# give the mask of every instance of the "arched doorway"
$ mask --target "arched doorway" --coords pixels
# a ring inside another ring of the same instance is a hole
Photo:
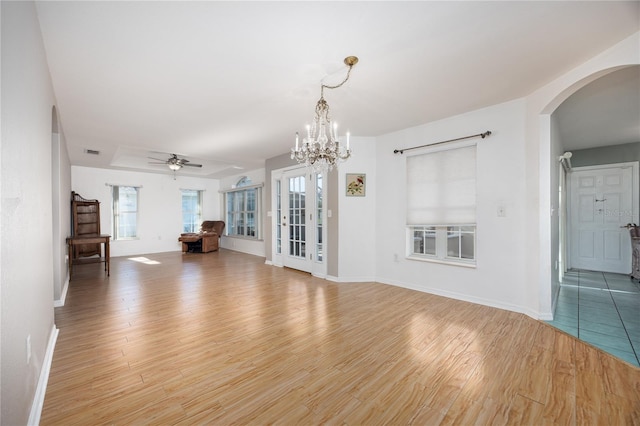
[[[637,221],[639,210],[637,165],[640,159],[640,66],[634,64],[603,69],[577,82],[556,97],[547,108],[548,130],[551,211],[549,251],[551,268],[550,272],[551,294],[554,318],[551,324],[618,357],[636,365],[640,365],[640,330],[635,330],[636,314],[632,306],[627,306],[630,299],[640,297],[640,285],[631,281],[626,272],[614,274],[595,255],[613,260],[612,253],[626,252],[629,271],[631,245],[626,229],[619,228],[629,222]],[[632,183],[628,191],[630,200],[624,210],[610,203],[619,196],[607,189],[610,182],[624,180],[610,174],[615,169],[620,169],[620,176],[631,174],[627,180]],[[577,224],[583,220],[588,223],[583,233]],[[581,256],[586,259],[593,254],[593,261],[575,261]],[[541,140],[546,136],[541,129]]]
[[[54,306],[62,306],[64,303],[62,293],[62,289],[64,281],[63,276],[66,272],[63,248],[61,242],[66,237],[62,234],[61,219],[61,185],[60,178],[61,174],[60,141],[60,136],[57,110],[55,106],[52,107],[51,128],[51,180],[52,202],[52,233],[53,255],[53,288]]]

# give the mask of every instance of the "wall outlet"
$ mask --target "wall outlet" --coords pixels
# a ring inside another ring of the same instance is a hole
[[[31,337],[29,334],[26,339],[26,348],[27,364],[30,364],[31,356]]]
[[[506,215],[506,210],[504,206],[498,206],[497,211],[497,216],[500,217],[505,217]]]

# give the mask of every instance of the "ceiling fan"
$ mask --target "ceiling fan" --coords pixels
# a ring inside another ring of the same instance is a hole
[[[167,160],[163,160],[158,158],[149,157],[150,159],[158,161],[156,162],[149,162],[149,164],[165,164],[174,172],[179,170],[183,167],[202,167],[202,164],[190,163],[188,159],[183,158],[179,158],[176,154],[170,154],[170,156]]]

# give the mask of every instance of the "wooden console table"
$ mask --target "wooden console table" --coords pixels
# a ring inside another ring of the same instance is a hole
[[[74,264],[80,264],[104,262],[105,264],[105,270],[108,276],[110,275],[110,250],[109,246],[111,235],[93,235],[95,236],[81,235],[83,236],[68,237],[67,239],[69,258],[69,279],[71,279],[72,272]],[[104,244],[104,257],[82,258],[74,258],[74,246],[82,244]]]

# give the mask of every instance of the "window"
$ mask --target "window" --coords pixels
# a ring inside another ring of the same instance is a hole
[[[202,190],[192,190],[184,189],[181,190],[182,196],[182,232],[197,232],[200,228],[202,221]]]
[[[261,186],[251,185],[250,179],[244,177],[237,182],[236,189],[225,192],[225,198],[227,225],[227,235],[232,236],[239,236],[257,239],[260,237],[260,229],[259,222],[260,218],[261,194]]]
[[[113,230],[114,240],[133,239],[137,237],[138,189],[140,188],[128,186],[114,186],[112,187],[113,199],[113,204],[112,208],[113,216]]]
[[[409,258],[442,261],[465,264],[475,264],[476,252],[476,226],[475,222],[476,186],[476,145],[436,151],[407,158],[407,242]]]

